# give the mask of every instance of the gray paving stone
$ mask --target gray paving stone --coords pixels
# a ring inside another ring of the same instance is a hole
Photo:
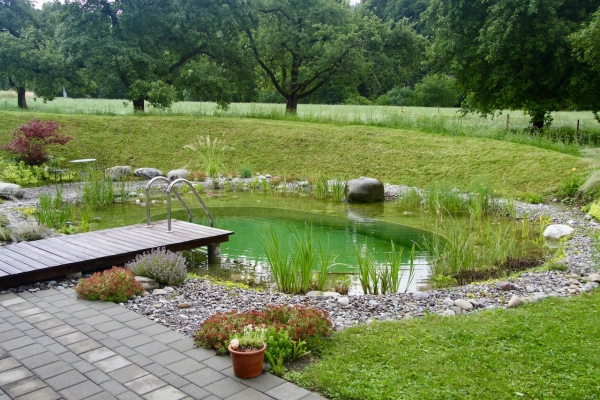
[[[181,360],[186,358],[185,356],[175,350],[169,349],[169,350],[150,356],[150,358],[161,365],[167,365]]]
[[[172,386],[166,386],[151,392],[144,395],[143,394],[143,398],[147,400],[178,400],[182,399],[187,396],[186,394]]]
[[[47,290],[42,290],[35,293],[35,295],[39,298],[45,298],[53,296],[57,294],[58,294],[62,293],[54,289],[49,289]]]
[[[139,335],[139,333],[132,329],[127,327],[123,327],[125,328],[120,328],[117,330],[111,331],[108,334],[109,337],[114,339],[119,340],[131,337],[132,336]]]
[[[51,313],[55,316],[54,317],[62,320],[66,322],[66,320],[70,319],[72,320],[76,320],[76,319],[72,317],[72,315],[68,313],[63,310],[59,310],[58,313],[57,311]]]
[[[83,319],[83,322],[89,325],[94,326],[113,321],[110,317],[109,317],[105,315],[101,314],[99,315]]]
[[[119,340],[123,343],[123,344],[131,348],[133,348],[146,344],[150,343],[154,343],[153,339],[145,335],[138,335],[134,336]]]
[[[119,341],[111,337],[106,337],[108,338],[100,339],[99,342],[101,343],[105,346],[109,348],[114,348],[118,347],[122,345]]]
[[[176,362],[165,366],[166,368],[181,376],[187,375],[193,372],[196,372],[206,367],[199,362],[188,358],[186,358]]]
[[[20,397],[16,398],[16,400],[56,400],[61,399],[61,396],[49,387],[47,387],[28,393]]]
[[[95,327],[92,326],[84,323],[84,324],[77,325],[77,329],[82,332],[87,334],[87,333],[91,332],[96,331]]]
[[[9,351],[13,350],[34,344],[36,343],[34,340],[26,336],[21,336],[10,340],[1,342],[4,349],[5,350]]]
[[[59,292],[61,293],[71,297],[76,298],[77,294],[75,290],[73,288],[69,288],[61,291]]]
[[[227,398],[227,400],[272,400],[272,398],[256,390],[251,388],[246,389],[241,391]]]
[[[180,388],[180,390],[181,390],[190,396],[195,399],[201,399],[205,397],[210,395],[211,394],[207,391],[196,385],[192,383],[187,385]]]
[[[241,380],[244,384],[252,388],[264,393],[281,385],[287,382],[286,381],[276,376],[269,373],[264,373],[259,376],[253,379]],[[231,370],[231,374],[233,375],[233,370]],[[240,378],[233,378],[236,379]]]
[[[45,365],[41,367],[32,370],[35,374],[43,380],[71,371],[73,370],[68,364],[63,361],[57,361],[57,362]]]
[[[101,387],[106,391],[111,394],[115,396],[128,391],[128,389],[119,383],[113,380],[109,380],[100,384]]]
[[[62,390],[60,392],[66,399],[73,400],[81,400],[96,394],[103,392],[102,388],[94,383],[86,380],[86,381],[79,383],[75,385]]]
[[[61,309],[57,307],[53,306],[48,306],[50,307],[44,307],[45,311],[49,313],[56,316],[56,314],[60,313],[61,311]]]
[[[46,346],[46,349],[57,355],[59,355],[69,351],[66,347],[63,346],[58,343],[54,343],[56,344],[53,344]]]
[[[2,322],[4,323],[0,323],[0,333],[14,329],[15,329],[14,326],[6,322]]]
[[[117,355],[114,351],[106,347],[101,347],[85,353],[80,354],[79,356],[90,363],[94,363],[101,360]]]
[[[101,360],[94,363],[96,367],[106,373],[122,368],[128,365],[133,364],[123,357],[118,355],[112,357]]]
[[[30,371],[24,367],[20,366],[19,367],[3,371],[0,375],[0,386],[1,386],[15,382],[33,375]]]
[[[93,339],[98,341],[104,339],[108,338],[108,336],[100,331],[95,330],[87,333],[87,335]]]
[[[119,346],[114,349],[114,351],[123,356],[127,358],[136,354],[138,354],[136,350],[132,350],[132,349],[126,346]]]
[[[203,361],[212,357],[215,356],[215,350],[211,350],[202,348],[196,348],[189,350],[182,353],[193,359],[197,361]]]
[[[12,398],[15,398],[34,391],[35,391],[48,386],[44,382],[35,376],[30,376],[30,377],[5,385],[1,388]]]
[[[72,364],[71,363],[71,367],[80,372],[84,374],[91,371],[97,369],[88,362],[84,360],[81,360]]]
[[[21,309],[23,310],[14,311],[15,314],[23,318],[43,313],[46,311],[38,307],[30,307],[32,308]]]
[[[77,362],[81,360],[81,358],[75,354],[69,351],[65,352],[65,353],[58,355],[62,360],[69,364],[72,364]]]
[[[204,387],[212,383],[226,378],[226,376],[220,373],[209,368],[204,369],[187,375],[183,377],[193,383],[201,387]]]
[[[2,310],[4,311],[0,311],[0,318],[2,318],[4,322],[5,317],[6,318],[7,318],[14,315],[13,313],[5,309]]]
[[[68,313],[72,313],[84,310],[88,308],[87,306],[82,304],[78,303],[74,300],[69,299],[70,303],[71,304],[65,307],[62,307],[62,310]]]
[[[101,371],[97,369],[92,370],[83,374],[95,383],[98,384],[111,380],[111,379],[108,375]]]
[[[65,346],[74,353],[76,354],[80,354],[94,349],[102,347],[102,344],[92,339],[86,339],[86,340],[69,345]]]
[[[116,400],[116,397],[115,397],[110,394],[106,392],[103,392],[89,397],[85,400]]]
[[[178,351],[183,352],[187,351],[194,348],[194,343],[193,339],[189,338],[183,338],[179,340],[169,343],[168,346]]]
[[[315,393],[312,393],[307,396],[301,399],[304,400],[326,400],[325,398]]]
[[[57,344],[57,342],[52,338],[44,335],[43,332],[39,331],[45,336],[42,336],[35,338],[38,343],[43,346],[46,347],[53,344]]]
[[[154,361],[140,354],[137,354],[130,357],[129,356],[129,360],[142,367],[146,366],[153,363]]]
[[[77,327],[80,325],[84,324],[84,323],[81,319],[76,317],[70,316],[70,314],[64,313],[65,314],[68,316],[62,316],[58,317],[66,323],[72,326]]]
[[[161,365],[157,363],[152,363],[152,364],[145,366],[144,369],[145,369],[154,375],[158,377],[161,377],[170,373],[172,372],[170,371]]]
[[[167,344],[179,341],[183,339],[183,335],[177,332],[173,331],[169,331],[162,334],[156,335],[152,337],[153,339],[162,343]]]
[[[42,299],[38,299],[35,301],[31,301],[34,303],[39,307],[46,309],[48,307],[52,307],[52,305],[48,302]]]
[[[36,339],[40,337],[45,337],[45,335],[43,332],[36,328],[34,328],[26,331],[24,332],[30,337]]]
[[[13,325],[23,322],[23,319],[20,317],[15,315],[11,315],[11,316],[5,318],[5,321]]]
[[[166,383],[155,376],[151,375],[147,375],[142,377],[141,377],[127,383],[125,383],[125,386],[134,392],[139,395],[143,395],[159,388],[167,385]]]
[[[50,298],[48,298],[48,301],[52,302],[53,305],[60,308],[65,311],[70,313],[75,312],[87,307],[83,305],[77,303],[77,301],[69,298],[63,295],[58,295],[63,299],[57,299],[55,302],[53,298],[57,296],[53,296]],[[76,307],[78,309],[72,309],[72,307]]]
[[[171,329],[159,324],[155,323],[155,324],[151,325],[138,329],[138,333],[139,332],[148,336],[152,336],[162,334],[168,332],[172,332],[172,330]]]
[[[45,312],[29,316],[22,318],[26,321],[33,324],[46,320],[54,318],[53,315],[46,312]]]
[[[37,299],[39,300],[35,303],[39,305],[39,304],[43,302],[46,303],[57,303],[65,300],[74,301],[65,295],[60,293],[57,293],[50,296],[48,296],[42,299]],[[54,304],[60,307],[63,307],[63,305]]]
[[[1,343],[17,338],[24,337],[27,335],[23,332],[16,329],[12,329],[0,333],[0,343]]]
[[[142,398],[138,396],[134,393],[130,391],[126,392],[125,392],[116,396],[118,400],[142,400]]]
[[[155,322],[147,318],[143,317],[134,320],[128,321],[123,322],[124,324],[133,329],[137,329],[148,326],[154,324],[155,324]]]
[[[109,308],[101,310],[100,311],[101,313],[109,316],[113,316],[124,313],[129,311],[128,309],[122,306],[117,306],[115,307]]]
[[[215,382],[208,385],[204,386],[204,389],[220,397],[225,398],[235,394],[247,388],[248,387],[239,382],[228,377],[223,379]]]
[[[9,370],[20,367],[21,363],[12,357],[8,357],[0,360],[0,372],[6,371]]]
[[[15,304],[27,302],[23,299],[15,295],[12,297],[0,297],[0,306],[4,307],[8,307]],[[9,296],[8,294],[6,295],[0,295],[1,296]]]
[[[279,400],[298,400],[304,398],[312,393],[307,390],[299,387],[289,382],[286,382],[281,385],[274,388],[266,392],[267,395]]]
[[[26,301],[24,301],[19,303],[7,306],[6,309],[10,310],[11,311],[16,315],[18,315],[22,317],[22,315],[19,315],[18,312],[24,310],[31,308],[36,308],[36,306],[30,302]]]
[[[169,384],[175,387],[182,387],[186,385],[190,382],[183,378],[173,373],[170,373],[159,378],[163,380]]]
[[[79,383],[87,381],[87,378],[82,374],[74,370],[72,370],[45,380],[48,385],[49,385],[55,390],[60,392],[62,390],[75,385]]]
[[[13,326],[15,327],[14,328],[19,330],[22,331],[26,331],[35,327],[27,322],[22,322]]]
[[[69,325],[65,324],[54,327],[46,329],[44,331],[47,335],[54,338],[66,335],[72,333],[77,332],[77,330],[73,327]]]
[[[145,356],[149,357],[156,354],[169,350],[168,346],[161,343],[154,342],[150,342],[143,345],[135,347],[135,351]]]
[[[203,364],[215,370],[220,371],[225,369],[231,367],[231,360],[229,356],[223,355],[219,355],[221,356],[214,356],[208,359],[202,361],[202,365]]]
[[[80,332],[76,331],[76,332],[71,333],[61,336],[55,338],[56,341],[65,346],[82,341],[83,341],[90,338],[86,335]]]
[[[42,346],[36,343],[26,346],[10,351],[10,354],[17,359],[21,359],[41,354],[46,352],[46,349]]]
[[[37,328],[43,331],[59,326],[64,325],[66,324],[61,320],[57,318],[50,318],[52,319],[45,320],[34,324]]]
[[[108,375],[112,378],[121,383],[125,383],[136,379],[149,374],[149,372],[142,368],[136,365],[132,364],[111,372]]]
[[[88,308],[78,311],[71,313],[72,316],[82,320],[88,318],[102,315],[101,313],[95,310]]]
[[[146,319],[138,314],[130,310],[126,312],[113,315],[112,318],[117,321],[122,323],[130,321],[137,319]]]

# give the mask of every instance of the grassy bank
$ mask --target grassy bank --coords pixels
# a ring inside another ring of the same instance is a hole
[[[223,154],[221,172],[227,174],[246,166],[254,173],[293,174],[308,178],[315,174],[323,174],[332,178],[348,178],[361,176],[373,176],[385,182],[426,187],[431,181],[444,181],[460,187],[467,187],[474,181],[486,182],[505,196],[519,196],[528,193],[550,193],[564,182],[573,168],[585,172],[587,165],[581,158],[529,146],[488,139],[447,136],[412,131],[365,126],[321,124],[292,121],[182,116],[107,116],[54,114],[25,112],[0,112],[0,143],[8,142],[12,130],[22,123],[35,118],[55,120],[65,125],[61,132],[76,138],[64,147],[51,149],[53,154],[71,159],[93,157],[108,165],[130,165],[134,167],[155,167],[165,171],[186,166],[193,171],[199,167],[198,154],[183,148],[199,135],[210,135],[230,147]]]
[[[430,317],[398,322],[375,323],[345,330],[335,334],[330,347],[326,348],[322,359],[293,378],[302,385],[337,399],[503,399],[520,398],[595,399],[599,397],[600,362],[595,351],[600,322],[600,293],[565,299],[549,299],[517,309],[488,311],[476,314],[449,318]]]

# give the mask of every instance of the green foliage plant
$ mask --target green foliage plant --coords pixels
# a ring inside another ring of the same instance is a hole
[[[41,166],[32,166],[28,165],[23,161],[16,162],[11,160],[0,159],[0,181],[14,183],[23,186],[35,186],[39,185],[48,178],[48,174]]]
[[[36,213],[36,217],[39,223],[49,228],[60,229],[64,227],[68,222],[73,220],[74,206],[63,201],[62,196],[62,191],[60,187],[56,185],[56,194],[53,199],[51,195],[41,194],[39,196],[39,202]]]
[[[252,177],[252,172],[250,168],[246,166],[241,166],[238,173],[240,178],[242,178],[247,179]]]
[[[219,142],[224,142],[224,139],[215,138],[211,139],[210,135],[206,135],[206,137],[202,136],[197,136],[194,142],[184,146],[185,149],[195,152],[200,159],[200,165],[206,175],[210,177],[216,177],[219,172],[224,168],[223,160],[224,154],[229,148],[226,144],[222,144]],[[192,164],[198,163],[193,161],[192,160]]]
[[[422,81],[415,85],[412,101],[412,105],[424,107],[453,107],[457,105],[460,92],[457,86],[456,79],[445,75],[437,74],[425,76]]]
[[[107,208],[110,205],[114,203],[115,197],[113,182],[108,177],[103,179],[89,179],[84,182],[82,188],[82,196],[83,204],[87,207],[98,210]]]
[[[254,326],[251,324],[242,327],[240,331],[233,332],[230,338],[230,345],[234,350],[245,351],[253,351],[261,349],[265,343],[265,339],[267,334],[267,329],[260,326]]]
[[[91,300],[97,300],[122,303],[120,302],[125,302],[133,296],[142,294],[143,290],[141,284],[135,280],[135,275],[126,269],[118,267],[113,267],[112,269],[94,273],[91,277],[80,280],[79,284],[75,288],[79,298]]]
[[[183,282],[187,276],[187,269],[186,260],[181,254],[172,252],[162,247],[137,256],[134,260],[126,264],[126,268],[136,275],[145,276],[155,280],[160,284],[171,285],[177,285]]]

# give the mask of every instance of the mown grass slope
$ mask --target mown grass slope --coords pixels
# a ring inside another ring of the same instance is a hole
[[[198,155],[182,147],[193,141],[197,135],[208,135],[231,147],[223,153],[224,174],[235,171],[245,165],[255,172],[275,174],[296,174],[302,177],[309,177],[320,173],[332,178],[345,178],[371,176],[386,182],[424,187],[433,181],[446,181],[463,188],[475,181],[488,182],[504,195],[521,195],[525,193],[548,193],[557,188],[573,168],[583,172],[588,164],[581,158],[529,146],[488,139],[446,136],[393,129],[351,125],[345,126],[285,121],[235,118],[178,116],[110,116],[43,114],[15,112],[0,112],[0,143],[8,143],[12,130],[22,123],[35,118],[55,120],[65,125],[61,132],[76,138],[63,148],[52,148],[52,154],[72,159],[93,157],[109,165],[130,165],[134,167],[155,167],[166,171],[187,165],[192,171],[197,169]]]

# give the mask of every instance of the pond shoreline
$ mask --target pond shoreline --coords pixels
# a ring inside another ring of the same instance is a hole
[[[375,320],[396,320],[432,314],[452,315],[486,309],[506,307],[514,296],[523,301],[537,300],[548,296],[565,297],[589,290],[595,285],[586,284],[585,278],[594,271],[591,237],[600,225],[578,210],[555,204],[542,204],[538,205],[516,202],[515,207],[518,215],[534,218],[544,215],[552,218],[552,222],[570,225],[576,230],[565,243],[563,263],[569,268],[564,272],[557,271],[527,272],[509,281],[470,284],[448,289],[393,295],[363,295],[341,296],[332,293],[325,296],[286,295],[276,292],[261,292],[236,288],[228,289],[221,285],[211,283],[203,279],[190,279],[166,294],[149,295],[126,302],[124,306],[191,337],[202,322],[216,312],[223,312],[231,310],[245,311],[259,308],[267,304],[304,304],[328,311],[335,326],[339,329]],[[23,199],[3,202],[0,206],[0,212],[4,212],[12,223],[25,220],[26,216],[18,209],[36,206],[39,193],[54,194],[56,189],[53,185],[34,188],[26,188]],[[76,280],[58,279],[10,289],[10,291],[35,291],[53,287],[58,289],[75,286]],[[77,184],[62,184],[63,198],[67,201],[75,201]],[[396,198],[398,193],[410,189],[405,186],[385,185],[386,198],[390,200]],[[130,182],[128,191],[144,188],[145,182]],[[191,307],[183,308],[179,306],[187,302]]]

